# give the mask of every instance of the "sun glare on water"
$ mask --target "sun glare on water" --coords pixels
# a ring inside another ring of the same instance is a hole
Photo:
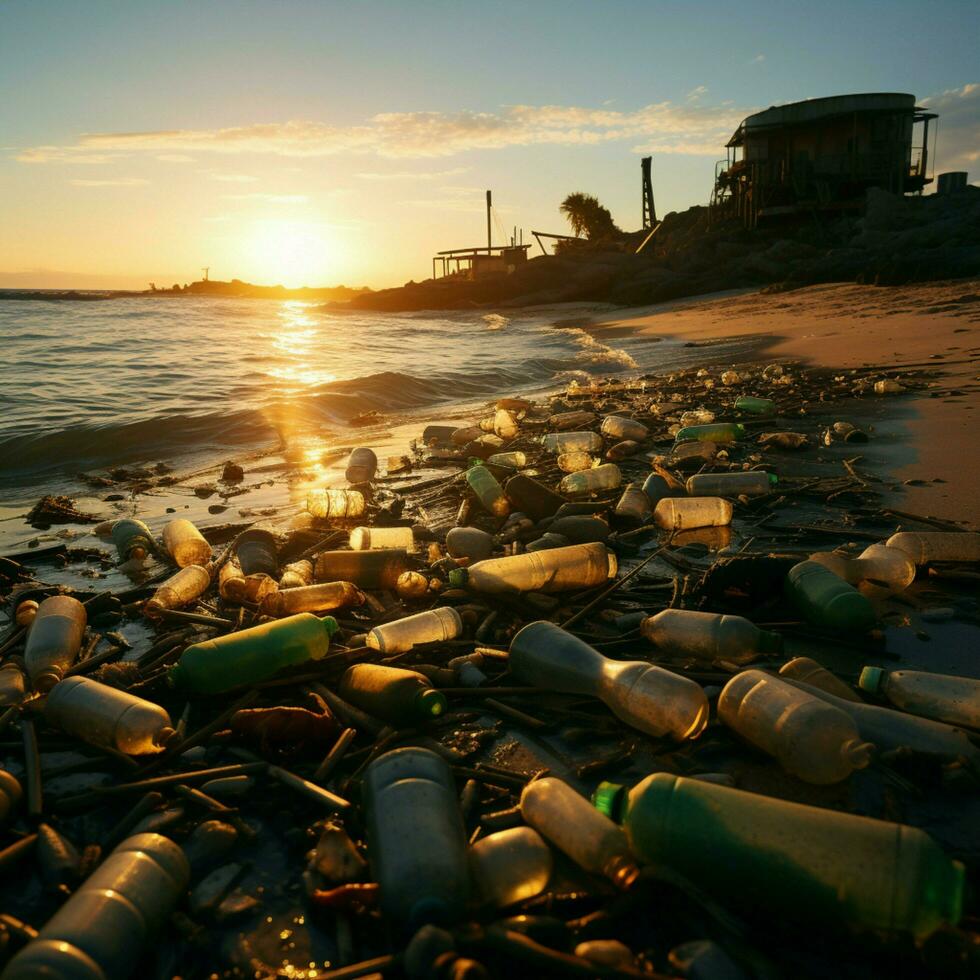
[[[329,231],[322,225],[312,221],[271,219],[257,223],[248,240],[248,263],[260,273],[255,280],[269,284],[279,284],[292,288],[303,286],[323,286],[331,283],[336,256],[335,243],[331,240]]]

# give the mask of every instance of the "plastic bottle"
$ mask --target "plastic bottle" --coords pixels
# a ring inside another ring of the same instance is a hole
[[[352,550],[357,551],[388,549],[402,549],[409,553],[415,550],[415,541],[413,532],[411,527],[397,526],[395,527],[357,527],[350,532],[349,543]]]
[[[582,451],[574,451],[560,454],[557,458],[557,464],[559,469],[565,473],[570,474],[588,470],[592,468],[595,462],[593,457],[588,452]]]
[[[363,515],[365,511],[365,499],[362,493],[356,490],[334,489],[319,489],[309,491],[307,498],[307,510],[314,518],[347,517],[358,517]]]
[[[541,438],[542,447],[547,451],[559,454],[577,451],[596,452],[602,449],[603,443],[602,437],[597,433],[590,431],[548,433]]]
[[[864,631],[871,628],[875,621],[875,611],[866,597],[825,567],[813,561],[804,561],[792,567],[788,573],[785,582],[785,592],[807,621],[817,626],[850,631]]]
[[[563,494],[570,495],[594,494],[606,490],[616,489],[622,483],[622,475],[618,466],[612,463],[606,463],[594,468],[570,474],[562,479],[559,488]]]
[[[650,499],[642,489],[631,483],[625,489],[614,509],[614,514],[620,519],[640,524],[648,521],[652,514],[652,509]]]
[[[450,556],[458,558],[468,558],[473,561],[479,561],[492,556],[495,544],[493,536],[479,528],[469,527],[454,527],[446,535],[446,548]]]
[[[165,836],[150,833],[134,835],[118,845],[42,928],[38,936],[9,961],[3,974],[4,980],[101,980],[130,977],[142,953],[168,919],[187,886],[190,873],[188,861],[180,847]]]
[[[481,838],[469,847],[469,866],[476,896],[481,903],[492,908],[501,908],[532,898],[545,890],[552,872],[553,862],[551,851],[538,832],[532,828],[524,826],[506,829]]]
[[[466,473],[466,480],[471,489],[486,511],[498,517],[505,517],[510,511],[510,503],[505,495],[502,487],[486,467],[479,465],[470,468]]]
[[[197,565],[187,565],[160,585],[144,606],[144,615],[150,618],[157,618],[162,611],[168,609],[176,609],[194,602],[204,594],[210,585],[210,575],[206,569]]]
[[[462,632],[463,624],[458,612],[450,607],[439,607],[376,626],[367,633],[365,645],[386,655],[406,652],[421,644],[446,641],[457,638]]]
[[[141,755],[161,752],[175,733],[168,713],[163,707],[84,676],[75,676],[60,681],[48,694],[44,710],[45,718],[70,735],[90,744],[109,748],[128,755]]]
[[[886,545],[903,551],[918,565],[940,562],[980,562],[980,532],[900,532],[893,535],[886,541]]]
[[[401,574],[397,579],[395,589],[400,598],[407,599],[416,599],[424,597],[428,593],[430,586],[429,580],[422,574],[416,571],[408,571]]]
[[[450,923],[465,914],[469,892],[469,871],[465,833],[452,774],[447,763],[435,753],[425,748],[404,747],[385,753],[367,766],[362,783],[372,878],[380,884],[382,912],[410,933],[426,923]]]
[[[539,482],[521,473],[510,478],[505,485],[505,492],[514,509],[527,514],[531,519],[538,521],[553,515],[565,502],[564,498]]]
[[[0,769],[0,827],[4,826],[10,816],[18,807],[23,795],[22,788],[19,781],[11,773],[4,769]]]
[[[735,401],[734,406],[736,410],[743,412],[747,414],[764,416],[774,414],[776,410],[775,402],[770,399],[752,396],[739,396]]]
[[[980,679],[908,670],[885,671],[881,668],[868,666],[862,669],[858,683],[862,690],[884,697],[904,711],[956,725],[980,728]]]
[[[368,551],[335,551],[323,552],[315,559],[315,578],[319,581],[348,581],[365,590],[394,589],[399,576],[411,568],[411,562],[404,549],[383,549]]]
[[[557,430],[569,430],[576,429],[593,424],[598,416],[592,411],[575,410],[554,414],[547,419],[547,425],[551,428]]]
[[[874,746],[860,739],[856,725],[850,716],[831,705],[776,677],[758,670],[746,670],[734,677],[724,686],[718,701],[718,716],[727,725],[752,744],[777,759],[784,770],[809,783],[825,785],[843,781],[856,769],[865,768],[871,761]]]
[[[528,543],[525,547],[525,552],[531,553],[542,550],[549,550],[568,546],[572,543],[563,535],[551,532],[547,532],[540,537]]]
[[[341,697],[368,713],[396,726],[409,727],[442,715],[448,706],[445,696],[433,688],[426,677],[418,672],[384,665],[363,663],[350,666],[341,677],[338,688]]]
[[[632,440],[640,443],[647,438],[649,430],[646,426],[636,420],[620,416],[611,415],[604,418],[600,428],[600,433],[608,439],[623,440]]]
[[[527,625],[516,634],[510,645],[509,668],[517,679],[541,689],[597,697],[620,719],[639,730],[656,737],[668,735],[677,740],[697,737],[707,724],[709,712],[707,699],[700,685],[680,675],[642,661],[621,661],[608,659],[583,641],[550,622],[539,621]]]
[[[662,499],[673,496],[675,492],[666,479],[658,473],[651,473],[646,479],[642,485],[642,489],[650,501],[651,505],[655,507],[658,502]]]
[[[44,599],[39,605],[35,619],[28,632],[25,648],[24,659],[28,675],[36,691],[43,692],[48,691],[59,681],[78,655],[87,623],[86,608],[77,600],[70,596],[56,595]]]
[[[550,532],[564,537],[572,544],[578,544],[607,541],[611,533],[611,527],[601,518],[584,515],[570,515],[565,517],[560,516],[551,521],[541,522],[541,526]]]
[[[492,594],[536,591],[550,593],[588,588],[602,584],[616,575],[618,566],[615,554],[600,543],[591,543],[485,560],[466,568],[455,569],[449,573],[449,582],[454,587]]]
[[[588,801],[565,782],[554,776],[532,780],[523,790],[520,801],[521,815],[526,822],[581,867],[590,873],[605,875],[621,888],[628,888],[640,873],[624,832],[615,823],[591,806]]]
[[[113,523],[112,530],[112,539],[122,562],[145,559],[155,551],[152,533],[145,523],[136,519],[122,519]]]
[[[525,453],[520,451],[514,451],[494,454],[487,458],[487,463],[497,466],[515,469],[521,469],[527,465],[527,461]]]
[[[692,496],[761,496],[772,492],[779,480],[776,475],[758,471],[745,471],[741,472],[717,473],[702,473],[689,477],[686,483],[687,493]]]
[[[641,633],[663,653],[672,656],[689,657],[708,663],[723,661],[735,664],[743,664],[782,652],[783,640],[781,634],[760,629],[744,617],[680,609],[667,609],[643,620],[640,626]]]
[[[218,576],[218,587],[220,596],[228,602],[239,603],[259,603],[267,596],[279,590],[276,581],[267,574],[261,573],[246,576],[236,557],[231,557],[221,566]]]
[[[313,562],[309,560],[301,560],[285,565],[279,581],[280,588],[285,589],[299,588],[313,584],[314,578],[314,571]]]
[[[223,693],[236,687],[250,685],[267,679],[285,667],[321,659],[328,652],[330,637],[338,630],[338,623],[331,617],[319,618],[309,613],[301,613],[290,617],[270,622],[194,644],[186,648],[178,662],[169,669],[168,680],[172,686],[185,691],[203,694]]]
[[[378,462],[376,454],[370,448],[360,447],[353,450],[349,458],[345,473],[346,480],[352,484],[361,484],[370,482],[376,474]]]
[[[796,680],[825,691],[850,702],[863,703],[860,698],[850,687],[813,659],[805,657],[797,657],[783,664],[779,670],[779,675],[788,680]]]
[[[163,529],[162,538],[165,549],[177,565],[182,568],[191,565],[205,566],[212,558],[211,547],[194,524],[189,520],[178,518],[169,522]]]
[[[625,796],[618,788],[605,783],[595,797],[602,811],[620,814],[633,851],[641,861],[670,868],[725,902],[737,895],[740,905],[779,919],[791,919],[810,928],[908,933],[919,940],[927,937],[944,923],[955,924],[961,916],[965,871],[959,862],[950,860],[927,834],[917,828],[811,806],[659,772],[643,780]]]
[[[23,667],[23,661],[18,658],[11,658],[0,665],[0,708],[22,703],[26,695],[27,680]]]
[[[733,422],[717,422],[709,424],[685,426],[678,431],[675,436],[675,442],[680,443],[686,441],[708,441],[716,443],[731,443],[745,437],[746,430],[742,424]]]
[[[492,431],[499,437],[505,440],[513,439],[517,434],[519,430],[519,425],[511,412],[504,408],[498,408],[493,417],[493,422]]]
[[[276,537],[270,531],[260,528],[252,528],[240,534],[236,540],[235,553],[244,575],[263,574],[272,577],[277,577],[279,572],[278,551],[278,543]]]
[[[732,504],[723,498],[714,496],[707,497],[667,498],[659,500],[654,509],[654,521],[659,527],[669,530],[684,530],[693,528],[726,526],[730,524],[733,512]]]
[[[350,582],[331,582],[275,591],[261,600],[259,610],[262,615],[281,618],[303,612],[319,613],[362,605],[365,601],[364,593]]]
[[[859,587],[859,591],[872,596],[882,596],[903,591],[915,578],[916,566],[909,556],[899,549],[880,544],[873,544],[864,550],[858,558],[852,558],[833,552],[820,552],[810,555],[808,560],[820,564],[848,583]]]

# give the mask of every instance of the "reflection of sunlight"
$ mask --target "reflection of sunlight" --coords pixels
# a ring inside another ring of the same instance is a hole
[[[274,350],[295,363],[268,367],[268,374],[272,377],[296,386],[309,387],[335,382],[337,376],[331,371],[314,367],[311,362],[315,357],[315,342],[319,335],[316,320],[308,315],[309,304],[290,301],[283,303],[278,313],[281,324],[271,343]]]

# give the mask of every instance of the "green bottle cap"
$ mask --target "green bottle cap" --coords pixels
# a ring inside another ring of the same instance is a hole
[[[768,474],[768,479],[771,486],[776,486],[778,483],[778,476],[775,474]]]
[[[329,637],[332,637],[340,628],[339,624],[335,618],[331,616],[324,616],[320,620]]]
[[[740,423],[734,423],[734,430],[739,438],[743,437],[746,433],[746,429],[744,425]]]
[[[626,799],[626,785],[608,781],[602,781],[592,795],[592,802],[594,807],[606,816],[618,823],[622,820]]]
[[[422,720],[438,717],[445,713],[448,706],[448,702],[444,694],[434,688],[426,688],[417,693],[414,704],[416,714]]]
[[[766,630],[760,630],[760,634],[758,644],[759,653],[782,653],[784,644],[783,637],[780,633]]]
[[[468,583],[469,574],[467,569],[463,568],[455,568],[449,572],[448,580],[450,585],[455,588],[465,588]]]
[[[885,671],[879,667],[866,666],[861,671],[858,681],[858,685],[860,689],[873,694],[878,693],[885,676]]]

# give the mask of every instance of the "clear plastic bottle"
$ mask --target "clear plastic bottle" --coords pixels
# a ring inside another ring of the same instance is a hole
[[[525,453],[520,451],[514,451],[494,454],[487,458],[487,463],[493,465],[515,469],[521,469],[527,465],[527,459]]]
[[[646,479],[642,485],[642,489],[650,501],[652,507],[655,507],[660,500],[675,495],[675,490],[665,478],[657,473],[651,473]]]
[[[187,565],[159,586],[144,606],[144,615],[150,618],[157,618],[162,610],[181,608],[194,602],[206,592],[210,584],[210,576],[206,568],[196,565]]]
[[[862,593],[872,596],[882,596],[903,591],[915,578],[916,566],[907,554],[899,549],[880,544],[873,544],[864,550],[858,558],[852,558],[833,552],[819,552],[809,556],[809,560],[822,565],[850,584],[857,586]]]
[[[635,880],[639,871],[623,830],[590,805],[588,800],[563,781],[555,777],[546,777],[529,782],[521,794],[520,809],[523,820],[589,873],[605,875],[621,888],[628,888]]]
[[[615,577],[618,566],[615,554],[600,543],[591,543],[485,560],[466,568],[455,569],[449,573],[449,582],[454,587],[463,587],[482,593],[515,593],[535,591],[550,593],[588,588],[602,584]]]
[[[551,850],[537,831],[530,827],[525,826],[506,829],[481,838],[469,847],[469,866],[476,896],[481,904],[494,908],[502,908],[531,898],[544,891],[551,877],[553,862]]]
[[[288,564],[283,568],[279,583],[280,588],[285,589],[299,588],[314,584],[314,571],[313,562],[309,560],[301,560]]]
[[[578,429],[592,424],[598,419],[595,412],[581,410],[573,410],[552,415],[547,420],[547,425],[552,429],[565,431]]]
[[[531,519],[538,521],[553,515],[565,502],[564,498],[539,482],[523,474],[518,474],[508,480],[505,487],[505,492],[514,509],[527,514]]]
[[[182,568],[192,565],[204,566],[211,561],[212,556],[211,547],[195,525],[189,520],[178,518],[169,522],[163,529],[162,538],[165,549],[177,565]]]
[[[734,406],[736,410],[749,414],[762,416],[775,414],[776,406],[774,401],[770,399],[752,396],[739,396],[735,401]]]
[[[684,530],[693,528],[726,526],[731,523],[733,508],[729,501],[720,497],[704,497],[666,498],[659,500],[654,509],[654,521],[659,527],[669,530]]]
[[[360,447],[353,450],[349,458],[345,473],[346,480],[352,484],[361,484],[370,482],[376,474],[378,462],[376,454],[370,448]]]
[[[409,934],[428,922],[451,923],[464,915],[469,895],[469,873],[466,838],[451,769],[441,757],[426,748],[404,747],[383,754],[367,766],[362,783],[372,878],[380,884],[382,911]]]
[[[716,443],[731,443],[745,437],[746,430],[742,424],[733,422],[716,422],[710,424],[685,426],[676,433],[675,438],[676,443],[687,441],[708,441]]]
[[[267,679],[286,667],[321,659],[328,652],[330,637],[340,628],[332,617],[319,618],[309,613],[302,613],[272,621],[194,644],[185,649],[180,659],[169,671],[168,680],[171,685],[183,691],[205,694],[221,693],[240,686],[247,686]]]
[[[0,665],[0,708],[2,708],[21,703],[26,696],[27,688],[27,679],[23,667],[23,661],[18,658],[11,658]]]
[[[367,633],[365,645],[386,655],[406,652],[421,644],[446,641],[457,638],[462,632],[463,624],[458,612],[452,607],[439,607],[376,626]]]
[[[363,605],[365,598],[364,593],[350,582],[331,582],[275,591],[261,600],[259,610],[262,615],[281,618],[303,612],[319,613]]]
[[[629,440],[640,442],[647,438],[649,430],[646,426],[636,420],[620,416],[611,415],[604,418],[600,427],[600,433],[608,439],[623,440]]]
[[[980,532],[900,532],[891,536],[886,542],[887,547],[897,548],[906,553],[918,566],[936,562],[980,562]]]
[[[652,507],[649,497],[637,485],[630,483],[625,489],[614,509],[614,514],[622,520],[642,524],[649,520],[652,514]]]
[[[618,465],[611,463],[607,463],[590,469],[570,474],[562,479],[559,488],[562,493],[570,496],[574,495],[593,494],[606,490],[612,490],[618,488],[622,481],[622,475]]]
[[[670,736],[677,740],[697,737],[707,724],[709,712],[707,699],[700,685],[681,675],[642,661],[621,661],[608,659],[583,641],[550,622],[539,621],[527,625],[516,634],[510,645],[509,668],[517,679],[541,689],[597,697],[620,719],[639,730],[656,737]]]
[[[314,570],[317,581],[348,581],[365,590],[394,589],[400,574],[411,569],[411,562],[404,549],[382,549],[367,551],[335,551],[323,552],[316,557]]]
[[[672,656],[690,657],[707,663],[724,662],[742,664],[783,652],[783,637],[775,632],[760,629],[744,617],[681,609],[666,609],[645,619],[640,626],[641,633],[663,653]]]
[[[44,599],[39,605],[36,616],[27,636],[24,657],[27,673],[36,691],[43,692],[48,691],[59,681],[78,655],[87,623],[86,608],[77,600],[70,596],[56,595]]]
[[[387,549],[403,549],[407,552],[415,551],[415,541],[412,528],[403,526],[393,527],[357,527],[350,532],[349,543],[352,550],[357,551]]]
[[[349,517],[359,517],[365,513],[365,499],[363,494],[356,490],[334,489],[319,489],[310,491],[307,496],[307,510],[314,518]]]
[[[570,474],[590,470],[593,466],[595,461],[590,453],[583,451],[561,453],[557,458],[557,464],[559,469],[566,474]]]
[[[186,890],[190,875],[189,864],[181,848],[170,839],[153,833],[133,835],[118,845],[42,928],[37,936],[8,963],[3,975],[6,980],[38,980],[44,978],[71,980],[101,980],[130,977],[144,949],[149,946]]]
[[[758,471],[743,471],[739,472],[697,474],[688,478],[686,485],[687,493],[692,496],[761,496],[772,492],[779,480],[776,475]]]
[[[590,431],[566,431],[555,433],[548,433],[541,438],[542,447],[547,451],[559,454],[577,451],[591,452],[597,452],[601,450],[603,445],[602,437],[597,433]]]
[[[418,672],[385,665],[363,663],[350,666],[341,677],[338,687],[340,696],[362,710],[394,726],[410,727],[440,716],[445,712],[447,705],[446,696],[432,687],[427,677]]]
[[[788,680],[796,680],[825,691],[850,702],[863,703],[860,698],[850,687],[813,659],[805,657],[797,657],[783,664],[779,670],[779,675]]]
[[[955,925],[961,917],[965,875],[962,864],[947,857],[929,835],[916,828],[789,801],[661,772],[644,779],[626,795],[606,783],[595,796],[602,811],[618,813],[633,850],[639,861],[673,869],[724,902],[737,895],[740,902],[764,915],[794,920],[810,928],[905,933],[922,940],[945,923]]]
[[[112,539],[122,562],[145,559],[155,551],[152,533],[145,523],[136,519],[127,518],[114,522],[112,528]]]
[[[48,694],[44,710],[45,718],[70,735],[90,744],[110,748],[128,755],[141,755],[161,752],[175,733],[168,713],[163,707],[87,677],[75,676],[60,681]]]
[[[479,465],[470,468],[466,473],[466,480],[471,489],[486,511],[497,517],[505,517],[510,511],[510,503],[505,495],[503,488],[486,467]]]
[[[904,711],[951,724],[980,728],[980,679],[908,670],[886,671],[878,667],[863,667],[858,682],[861,689],[886,698],[893,704]]]
[[[785,592],[807,621],[817,626],[850,631],[866,631],[875,624],[875,612],[868,599],[850,585],[824,566],[813,561],[804,561],[792,567],[788,573],[785,582]]]
[[[758,670],[747,670],[733,677],[724,687],[718,700],[718,717],[729,727],[758,748],[777,759],[784,770],[809,783],[827,785],[845,780],[854,770],[864,768],[871,762],[874,746],[860,739],[857,727],[851,717],[833,706],[778,678]]]
[[[228,602],[239,603],[259,603],[267,596],[279,590],[276,581],[267,574],[261,573],[246,576],[236,558],[231,556],[221,567],[218,576],[218,587],[220,596]]]
[[[479,528],[471,527],[454,527],[446,535],[446,548],[450,556],[457,558],[467,558],[473,561],[478,561],[488,558],[492,555],[495,545],[493,536]]]

